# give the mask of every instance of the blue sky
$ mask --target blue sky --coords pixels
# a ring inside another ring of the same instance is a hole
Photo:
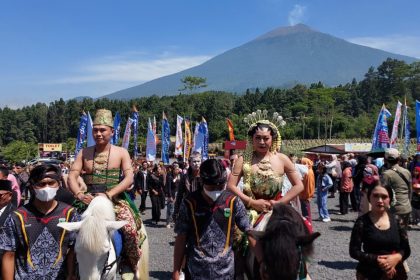
[[[30,1],[16,0],[0,0],[0,107],[8,106],[14,108],[38,102],[47,102],[61,98],[67,99],[78,96],[98,97],[197,65],[216,55],[247,42],[277,27],[304,23],[317,30],[357,43],[420,58],[420,1],[355,0],[351,1],[329,0],[296,1],[290,0],[154,0],[147,1],[135,0],[112,1],[108,0],[75,0],[67,1],[45,0]]]

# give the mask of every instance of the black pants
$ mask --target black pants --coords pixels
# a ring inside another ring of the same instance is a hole
[[[152,207],[152,220],[156,222],[158,222],[160,221],[161,213],[161,206],[160,197],[159,195],[155,195],[151,194],[150,197],[151,197]]]
[[[340,213],[343,214],[347,214],[348,212],[349,197],[349,193],[347,192],[341,192],[340,190],[339,199]]]
[[[149,191],[143,191],[141,195],[141,202],[139,207],[139,211],[141,212],[145,211],[146,207],[146,200],[148,192]]]
[[[360,186],[356,184],[355,183],[352,191],[350,194],[351,205],[354,212],[355,211],[359,211],[360,207],[360,192],[361,194]]]

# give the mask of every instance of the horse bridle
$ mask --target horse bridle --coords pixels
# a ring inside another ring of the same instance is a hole
[[[104,266],[101,273],[101,278],[109,272],[115,264],[117,264],[121,257],[121,256],[116,257],[116,259],[112,262],[109,264],[107,264],[110,253],[111,248],[107,253],[107,255]]]

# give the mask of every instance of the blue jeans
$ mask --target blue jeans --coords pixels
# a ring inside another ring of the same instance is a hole
[[[173,222],[174,206],[175,205],[174,201],[172,202],[171,203],[168,199],[167,204],[166,220],[166,224],[171,224],[169,223]]]
[[[318,189],[317,192],[317,202],[319,214],[322,219],[329,218],[329,213],[327,208],[327,204],[328,190],[324,191]]]

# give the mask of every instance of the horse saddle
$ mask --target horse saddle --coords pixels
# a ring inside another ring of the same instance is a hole
[[[112,240],[114,247],[117,260],[120,256],[123,248],[123,236],[120,230],[116,230],[114,233]]]

